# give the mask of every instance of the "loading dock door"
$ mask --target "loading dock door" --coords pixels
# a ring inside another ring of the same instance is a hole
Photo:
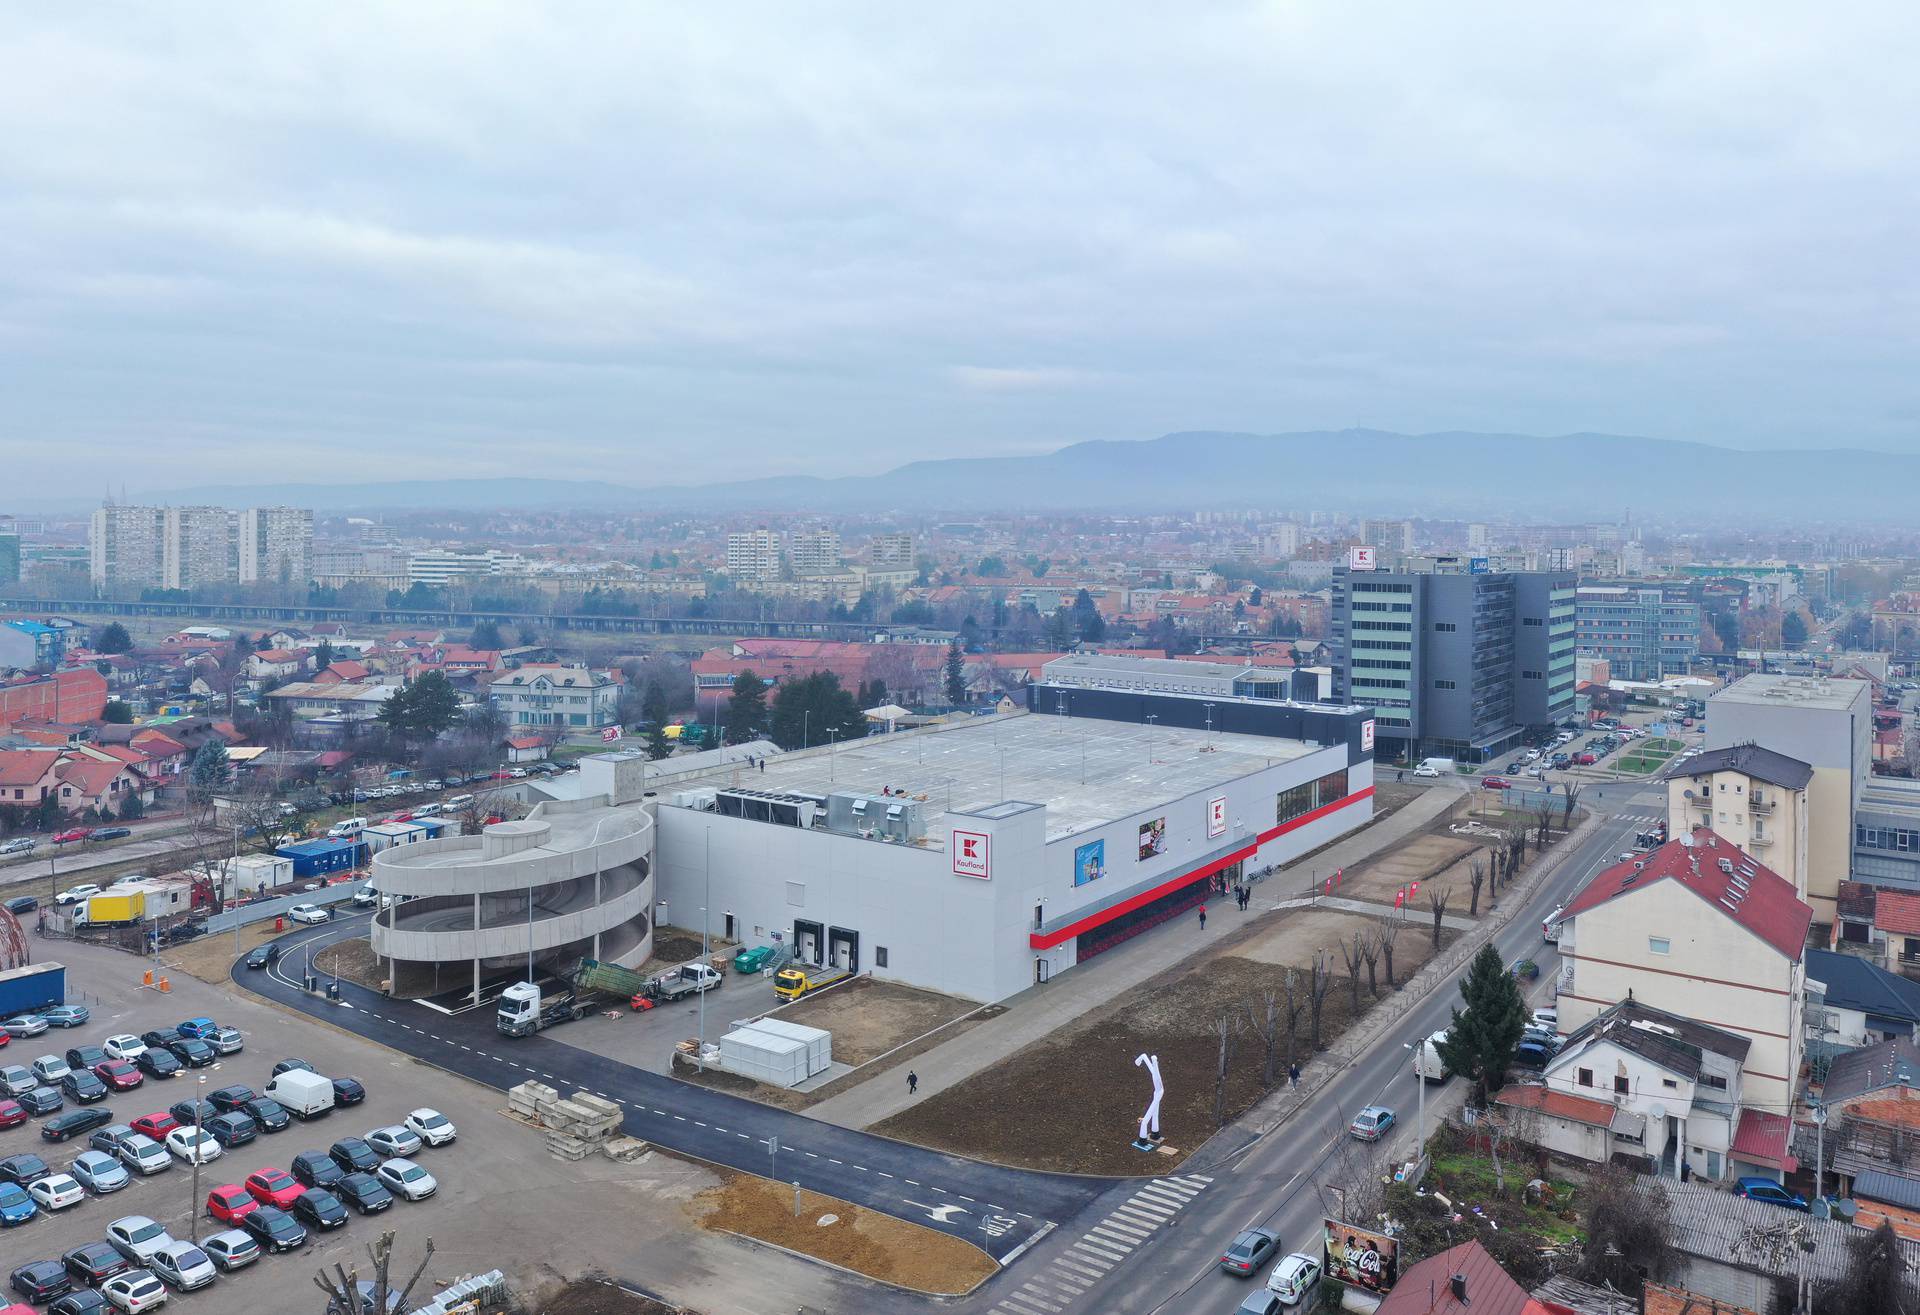
[[[834,927],[827,930],[827,943],[831,966],[851,973],[859,971],[859,934],[852,930]]]
[[[825,929],[822,923],[796,919],[793,925],[793,945],[796,958],[803,962],[816,965],[823,965],[826,945]]]

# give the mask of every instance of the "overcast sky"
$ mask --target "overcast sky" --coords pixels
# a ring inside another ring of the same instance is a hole
[[[1915,5],[1143,4],[354,3],[322,4],[100,4],[15,7],[0,56],[0,429],[15,500],[199,484],[533,474],[643,484],[778,473],[853,473],[927,456],[1009,453],[1185,429],[1605,430],[1746,446],[1859,446],[1918,451]]]

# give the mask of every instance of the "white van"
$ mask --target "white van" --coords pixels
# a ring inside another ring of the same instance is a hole
[[[1438,1048],[1447,1039],[1448,1031],[1443,1029],[1430,1035],[1415,1047],[1412,1068],[1416,1076],[1428,1082],[1440,1082],[1446,1080],[1450,1075]]]
[[[327,833],[329,838],[350,838],[359,836],[366,828],[368,821],[364,818],[357,817],[343,820],[333,825]]]
[[[430,802],[416,806],[411,811],[414,818],[432,817],[438,815],[442,808],[442,804]]]
[[[1282,1258],[1271,1272],[1266,1287],[1278,1297],[1283,1306],[1301,1306],[1321,1279],[1321,1262],[1319,1258],[1302,1253],[1292,1253]]]
[[[457,794],[446,799],[441,803],[441,808],[444,812],[449,814],[457,812],[473,804],[475,797],[471,794]]]
[[[314,1072],[295,1069],[276,1075],[267,1084],[265,1094],[279,1103],[297,1118],[308,1119],[325,1114],[334,1107],[334,1090],[330,1079]]]

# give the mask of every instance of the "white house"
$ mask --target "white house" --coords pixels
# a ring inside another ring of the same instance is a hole
[[[511,727],[551,727],[566,730],[600,729],[617,725],[622,679],[617,673],[572,665],[532,663],[497,674],[488,683],[489,697]]]

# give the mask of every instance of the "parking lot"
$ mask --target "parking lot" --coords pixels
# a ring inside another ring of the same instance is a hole
[[[4,1271],[104,1238],[113,1219],[147,1214],[182,1239],[226,1229],[205,1215],[206,1194],[266,1167],[287,1168],[295,1156],[403,1119],[416,1106],[437,1108],[457,1125],[457,1141],[414,1156],[439,1182],[437,1194],[420,1203],[397,1201],[383,1214],[359,1216],[288,1254],[268,1256],[207,1288],[173,1297],[172,1308],[219,1315],[322,1308],[311,1276],[324,1265],[367,1266],[365,1244],[391,1228],[401,1262],[410,1270],[430,1235],[437,1248],[418,1297],[466,1274],[501,1267],[527,1297],[593,1271],[638,1279],[711,1315],[756,1310],[770,1270],[796,1299],[826,1309],[849,1307],[848,1281],[780,1255],[747,1255],[739,1243],[689,1226],[693,1198],[720,1180],[698,1165],[657,1155],[626,1166],[598,1156],[570,1165],[547,1156],[542,1136],[505,1118],[499,1093],[385,1049],[353,1034],[350,1015],[334,1028],[172,971],[170,994],[139,988],[148,960],[93,946],[35,943],[36,956],[68,964],[70,993],[85,990],[93,1015],[86,1025],[13,1042],[0,1051],[0,1064],[30,1063],[33,1057],[207,1016],[243,1031],[245,1048],[217,1063],[101,1101],[122,1124],[233,1083],[263,1089],[276,1060],[301,1057],[325,1075],[357,1077],[367,1090],[365,1103],[267,1134],[203,1167],[196,1195],[191,1168],[178,1161],[101,1199],[94,1196],[1,1233]],[[36,1153],[60,1173],[87,1148],[87,1137],[55,1146],[41,1140],[38,1118],[0,1133],[0,1157]]]

